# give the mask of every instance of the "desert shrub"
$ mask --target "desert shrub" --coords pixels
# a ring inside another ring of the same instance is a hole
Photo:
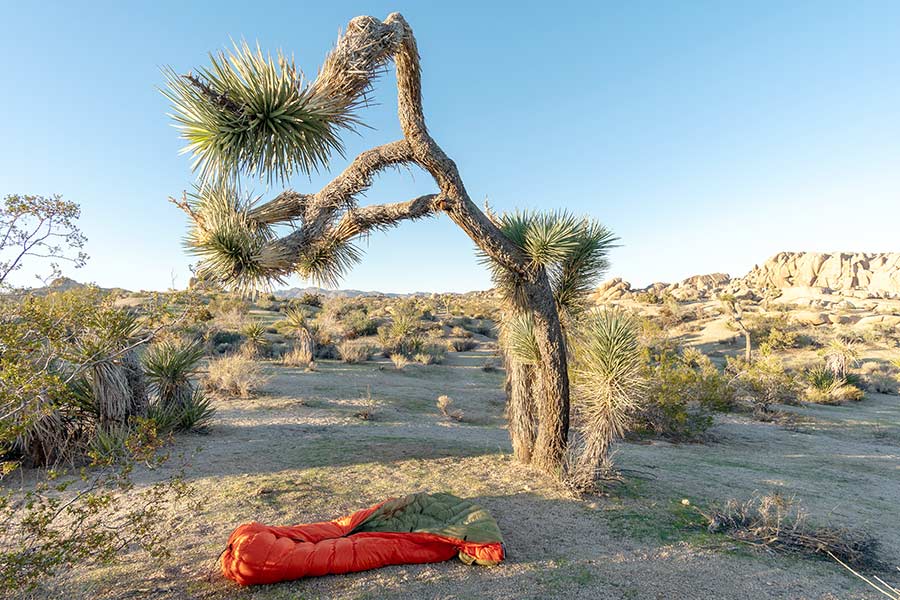
[[[745,325],[750,333],[752,342],[763,350],[777,350],[798,347],[800,339],[796,325],[790,321],[789,314],[784,312],[779,312],[772,314],[750,314],[745,319]]]
[[[353,415],[362,420],[369,421],[376,419],[378,403],[373,397],[371,391],[371,387],[367,386],[365,397],[362,397],[361,408]]]
[[[241,340],[241,334],[236,331],[215,330],[211,335],[209,339],[212,346],[217,347],[223,344],[234,346],[238,344]]]
[[[878,393],[887,394],[897,394],[900,387],[900,381],[898,381],[897,370],[893,365],[884,365],[872,361],[862,363],[860,370],[863,385],[865,389]]]
[[[147,558],[158,559],[170,556],[168,542],[179,525],[168,518],[190,503],[194,492],[185,482],[183,464],[174,474],[140,490],[135,488],[130,475],[138,464],[153,470],[170,460],[161,450],[164,440],[158,436],[151,421],[140,420],[135,427],[117,427],[106,430],[98,429],[92,444],[93,463],[75,473],[49,472],[29,489],[14,490],[7,486],[0,494],[0,518],[4,524],[0,532],[0,596],[47,597],[59,585],[64,589],[65,581],[57,582],[54,578],[73,569],[116,563],[126,552],[137,550]]]
[[[786,371],[782,361],[777,356],[770,354],[762,354],[758,359],[750,362],[738,357],[729,357],[725,371],[732,376],[737,390],[738,397],[749,404],[754,410],[764,413],[769,412],[773,404],[786,403],[796,403],[798,390],[798,386],[794,377]]]
[[[494,358],[489,358],[484,361],[481,367],[482,371],[489,373],[496,372],[498,369],[497,362]]]
[[[308,292],[303,294],[298,298],[297,297],[296,302],[303,305],[321,308],[323,305],[322,295]]]
[[[653,357],[644,370],[644,378],[647,382],[646,397],[635,417],[637,429],[676,440],[690,440],[700,438],[713,423],[712,413],[717,410],[727,410],[732,406],[735,398],[735,391],[728,380],[705,355],[693,349],[688,349],[681,353],[667,351]]]
[[[346,340],[336,345],[340,356],[341,360],[348,364],[355,364],[368,361],[372,357],[373,351],[372,347],[368,344],[357,341],[352,341]]]
[[[713,423],[712,409],[701,404],[693,395],[697,377],[695,370],[684,365],[677,356],[666,354],[659,358],[658,362],[648,367],[644,377],[648,382],[646,393],[646,400],[635,416],[635,429],[679,441],[686,441],[700,438]]]
[[[674,298],[670,297],[665,299],[664,304],[660,307],[657,319],[663,327],[674,327],[690,319],[690,312],[683,309]]]
[[[149,338],[138,335],[144,328],[133,313],[115,307],[111,299],[99,290],[87,288],[53,293],[43,297],[27,296],[21,299],[0,299],[0,412],[4,416],[0,421],[0,454],[23,455],[35,464],[48,465],[71,459],[83,453],[84,446],[98,425],[126,424],[131,417],[145,415],[148,402],[145,378],[134,349]]]
[[[421,350],[415,354],[414,359],[418,362],[425,365],[434,364],[439,364],[444,361],[446,352],[446,347],[436,343],[426,343],[428,344],[423,344]]]
[[[665,298],[654,290],[649,289],[633,293],[633,299],[637,302],[647,304],[662,304]]]
[[[374,319],[370,318],[366,312],[362,310],[354,310],[345,314],[340,321],[343,328],[345,337],[349,339],[374,335],[377,333],[378,327],[377,323]]]
[[[395,353],[389,357],[394,366],[398,370],[402,370],[410,364],[410,360],[402,353]]]
[[[668,330],[664,328],[656,319],[644,318],[640,320],[639,335],[639,339],[646,362],[652,361],[656,356],[660,356],[667,353],[673,353],[677,351],[677,346],[669,335]]]
[[[250,308],[249,302],[237,295],[220,293],[212,297],[206,308],[214,315],[216,319],[227,318],[232,318],[236,315],[242,319],[248,312]]]
[[[489,337],[496,337],[494,324],[489,320],[482,318],[473,318],[465,315],[461,317],[453,317],[444,323],[451,328],[452,335],[459,337],[472,337],[473,333]]]
[[[459,409],[453,408],[454,402],[452,398],[446,395],[440,395],[437,400],[436,405],[442,415],[447,418],[456,421],[462,421],[464,417],[464,412]]]
[[[237,353],[210,360],[204,382],[206,387],[212,391],[244,398],[250,397],[262,387],[266,380],[262,373],[260,365],[252,358],[242,353]]]
[[[450,336],[455,337],[463,338],[467,339],[473,337],[473,333],[467,329],[463,327],[459,326],[452,326],[450,332]]]
[[[448,342],[448,347],[451,351],[458,352],[463,352],[470,351],[478,347],[478,342],[471,339],[453,339]]]

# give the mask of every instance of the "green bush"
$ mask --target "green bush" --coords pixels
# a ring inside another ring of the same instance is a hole
[[[798,386],[794,377],[785,369],[781,359],[773,354],[761,354],[757,359],[749,363],[742,358],[729,356],[725,372],[731,375],[737,389],[738,397],[748,403],[753,409],[764,413],[769,412],[773,404],[791,404],[797,402]]]
[[[368,316],[366,312],[362,310],[354,310],[348,312],[342,317],[340,322],[343,327],[345,337],[349,339],[374,335],[377,333],[378,326],[376,321]]]
[[[700,439],[713,422],[713,411],[729,409],[734,399],[734,392],[724,377],[706,356],[695,350],[689,349],[683,353],[665,352],[655,357],[645,368],[644,378],[647,382],[646,398],[635,418],[636,429],[679,441]]]

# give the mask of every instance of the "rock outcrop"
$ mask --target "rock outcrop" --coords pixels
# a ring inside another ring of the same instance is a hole
[[[743,279],[746,286],[759,289],[772,288],[805,287],[842,292],[865,292],[867,296],[885,298],[900,297],[900,253],[833,253],[781,252],[755,268]]]

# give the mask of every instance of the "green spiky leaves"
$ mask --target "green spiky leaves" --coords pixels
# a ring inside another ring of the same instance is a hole
[[[577,217],[564,212],[537,213],[533,212],[517,212],[500,215],[498,224],[503,234],[519,247],[530,260],[532,268],[543,268],[547,270],[559,310],[569,313],[576,313],[583,309],[589,291],[608,267],[607,255],[617,238],[602,225],[590,219]],[[527,303],[524,297],[519,276],[484,256],[483,260],[491,269],[495,286],[509,304],[523,309]]]
[[[356,264],[360,261],[362,256],[359,248],[349,241],[330,236],[314,244],[304,248],[295,267],[298,274],[323,287],[336,287],[345,274]]]
[[[573,343],[575,360],[571,372],[575,402],[585,422],[584,426],[589,435],[602,434],[604,430],[609,438],[603,442],[608,443],[624,434],[628,416],[640,404],[645,387],[645,383],[642,375],[643,361],[634,319],[619,309],[598,309],[589,312],[583,320]]]
[[[254,203],[252,198],[242,198],[233,188],[226,184],[199,186],[187,199],[194,218],[194,223],[186,239],[187,249],[201,259],[196,269],[196,275],[200,279],[228,289],[232,289],[242,292],[268,287],[274,282],[283,282],[283,274],[270,263],[263,260],[264,248],[274,237],[274,233],[270,227],[251,218],[249,213]]]
[[[541,358],[540,350],[534,336],[534,323],[531,315],[527,313],[521,313],[502,320],[501,334],[503,346],[513,359],[522,364],[538,364]]]
[[[351,129],[359,123],[351,113],[355,105],[347,99],[322,94],[306,83],[292,61],[278,53],[277,61],[257,48],[252,50],[246,43],[235,44],[232,51],[210,55],[210,67],[197,69],[197,74],[179,75],[169,67],[164,71],[168,87],[163,93],[172,103],[172,116],[187,143],[184,151],[194,155],[193,168],[204,182],[233,178],[242,173],[263,179],[284,181],[297,172],[309,174],[325,166],[332,152],[342,153],[343,147],[339,135],[340,129]]]

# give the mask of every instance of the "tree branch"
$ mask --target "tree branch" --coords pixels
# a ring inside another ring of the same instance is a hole
[[[383,230],[397,225],[404,220],[415,220],[433,215],[438,209],[439,195],[429,194],[404,202],[374,205],[353,209],[345,213],[336,226],[333,233],[338,239],[346,241],[374,230]]]

